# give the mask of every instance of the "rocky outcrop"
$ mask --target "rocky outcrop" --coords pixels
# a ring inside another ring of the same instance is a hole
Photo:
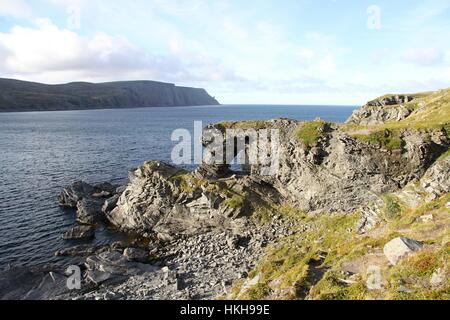
[[[117,207],[107,214],[108,221],[122,230],[142,233],[153,232],[161,239],[171,239],[174,235],[199,233],[207,231],[212,228],[233,229],[240,229],[240,218],[246,215],[250,210],[252,202],[259,202],[263,204],[268,200],[277,201],[277,194],[274,189],[249,177],[242,177],[235,175],[230,175],[219,180],[208,181],[200,179],[197,172],[190,173],[158,161],[149,161],[142,166],[130,172],[129,184],[117,203]]]
[[[380,98],[367,103],[366,105],[359,109],[354,111],[347,123],[351,124],[368,125],[381,124],[390,121],[399,121],[407,118],[412,113],[411,109],[404,105],[414,100],[414,96],[398,95],[392,95]]]
[[[450,157],[448,157],[437,161],[429,168],[419,181],[414,179],[404,187],[392,193],[391,196],[410,208],[416,208],[421,204],[428,203],[450,192],[450,185],[449,181],[450,177]],[[375,227],[382,219],[383,213],[385,210],[385,202],[381,198],[365,206],[362,206],[360,210],[361,214],[361,219],[358,228],[360,233],[365,233]]]
[[[120,194],[123,190],[109,183],[103,183],[95,185],[91,185],[82,181],[78,181],[64,188],[58,198],[59,205],[68,208],[77,208],[77,221],[82,224],[89,225],[96,225],[103,221],[105,212],[112,209],[115,205]]]
[[[66,283],[67,283],[67,276],[62,272],[58,270],[50,269],[44,267],[40,268],[15,267],[5,271],[0,272],[0,300],[48,300],[69,293]]]
[[[273,175],[261,176],[259,166],[250,166],[251,176],[262,180],[273,187],[280,193],[283,202],[288,203],[303,211],[315,213],[346,212],[353,212],[362,206],[380,200],[380,196],[386,193],[394,192],[405,186],[411,181],[420,179],[428,168],[449,145],[449,139],[445,132],[438,131],[432,134],[411,130],[403,130],[399,137],[400,147],[394,150],[389,150],[380,146],[371,144],[354,137],[336,125],[327,124],[317,133],[319,137],[315,143],[311,145],[304,143],[298,134],[306,124],[305,122],[283,119],[269,121],[265,124],[268,128],[278,130],[281,142],[277,150],[279,167]],[[208,128],[223,131],[223,123]],[[231,128],[235,128],[240,125],[245,128],[246,123],[233,123]]]
[[[0,79],[0,112],[45,111],[97,109],[108,108],[164,107],[181,106],[214,105],[218,104],[217,100],[211,96],[203,89],[179,87],[172,84],[152,81],[137,81],[102,83],[97,84],[91,83],[72,83],[60,85],[48,85],[8,79]]]
[[[71,229],[64,234],[63,237],[64,240],[71,240],[86,239],[90,239],[94,238],[95,234],[95,228],[94,228],[90,226],[78,226]]]

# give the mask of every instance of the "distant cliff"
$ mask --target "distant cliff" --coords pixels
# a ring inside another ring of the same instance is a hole
[[[179,87],[172,84],[153,81],[135,81],[100,83],[96,84],[92,83],[80,82],[57,85],[51,85],[7,79],[0,79],[0,112],[81,110],[90,109],[119,108],[156,107],[191,106],[202,105],[219,105],[218,101],[207,93],[205,89],[184,87]]]

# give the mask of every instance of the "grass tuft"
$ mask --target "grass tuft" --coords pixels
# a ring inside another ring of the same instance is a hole
[[[314,121],[312,122],[307,122],[302,125],[296,132],[296,137],[307,147],[312,147],[316,145],[323,134],[328,123],[324,121]]]

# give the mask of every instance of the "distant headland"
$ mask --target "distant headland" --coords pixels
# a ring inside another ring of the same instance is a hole
[[[205,89],[199,88],[181,87],[173,84],[154,81],[126,81],[102,83],[75,82],[64,84],[51,85],[10,79],[0,79],[0,112],[50,111],[79,110],[116,108],[163,107],[210,105],[218,105],[219,103],[215,98],[209,95]]]

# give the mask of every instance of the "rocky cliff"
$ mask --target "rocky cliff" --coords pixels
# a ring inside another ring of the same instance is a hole
[[[107,184],[93,186],[80,182],[65,189],[59,199],[61,205],[76,208],[78,221],[95,225],[102,220],[141,239],[130,248],[115,244],[100,248],[74,248],[58,254],[87,254],[85,280],[88,291],[76,297],[84,299],[210,299],[218,297],[245,299],[449,299],[450,215],[450,89],[421,94],[385,96],[371,102],[354,113],[347,123],[339,125],[319,120],[309,122],[281,119],[267,121],[225,122],[211,125],[205,129],[203,143],[207,148],[212,143],[210,131],[225,133],[227,129],[250,130],[277,129],[280,135],[278,148],[279,166],[271,175],[262,174],[263,163],[244,163],[241,171],[232,171],[229,165],[207,161],[191,173],[155,160],[130,171],[128,185],[119,189]],[[66,236],[89,236],[89,230],[78,229],[69,231]],[[245,142],[238,151],[247,154],[249,145]],[[227,145],[226,135],[222,144]]]
[[[0,112],[35,111],[78,110],[91,109],[114,108],[159,107],[210,105],[218,105],[217,100],[212,97],[203,89],[179,87],[172,84],[150,81],[136,81],[101,83],[97,84],[91,83],[73,83],[58,85],[50,85],[7,79],[0,79]]]

